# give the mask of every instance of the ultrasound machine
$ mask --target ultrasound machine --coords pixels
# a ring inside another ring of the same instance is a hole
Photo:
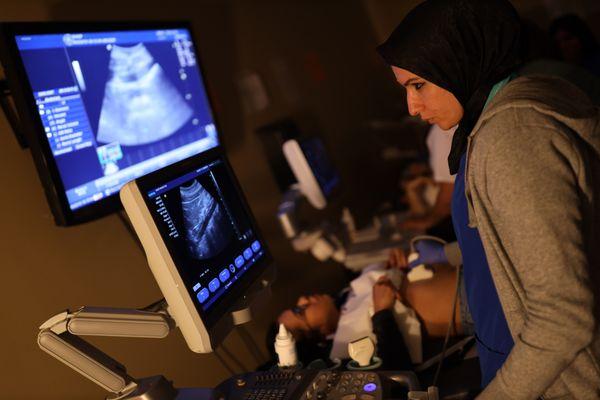
[[[331,370],[306,370],[291,368],[277,368],[267,372],[251,372],[229,378],[214,389],[176,389],[162,376],[139,379],[130,378],[123,366],[82,340],[79,336],[94,335],[162,338],[176,327],[181,331],[190,350],[199,353],[212,352],[233,328],[250,320],[253,312],[268,298],[270,286],[274,279],[275,268],[267,246],[260,234],[231,168],[222,150],[218,148],[187,159],[139,178],[125,185],[120,192],[121,200],[147,255],[150,268],[164,296],[162,304],[142,310],[87,308],[60,314],[47,321],[40,329],[38,344],[46,352],[111,392],[119,399],[350,399],[372,400],[387,398],[404,398],[410,389],[419,387],[411,373],[383,373]]]
[[[309,250],[318,259],[323,261],[329,258],[344,264],[350,270],[359,271],[366,266],[387,261],[390,249],[402,246],[403,235],[398,231],[396,213],[391,213],[375,216],[372,224],[362,229],[358,229],[348,208],[344,208],[340,222],[330,224],[327,222],[316,228],[307,228],[297,221],[299,204],[305,199],[314,208],[320,210],[325,209],[330,201],[340,189],[341,178],[330,159],[321,138],[314,136],[290,138],[281,144],[281,151],[295,180],[284,194],[278,210],[278,218],[285,234],[291,241],[294,248],[298,251]]]
[[[251,320],[253,312],[268,300],[276,269],[266,244],[259,231],[222,147],[189,24],[178,22],[142,23],[9,23],[0,25],[0,57],[8,79],[2,83],[0,102],[22,147],[29,147],[57,225],[67,226],[86,222],[125,209],[127,221],[141,243],[164,298],[142,309],[87,307],[59,313],[41,324],[36,342],[42,350],[111,393],[110,399],[148,400],[227,399],[307,399],[376,400],[386,398],[406,398],[408,391],[419,388],[412,374],[397,372],[371,372],[277,368],[264,372],[251,372],[231,377],[215,388],[177,388],[162,375],[139,379],[129,376],[126,367],[82,338],[88,336],[163,338],[178,327],[191,351],[199,353],[213,352],[234,328]]]

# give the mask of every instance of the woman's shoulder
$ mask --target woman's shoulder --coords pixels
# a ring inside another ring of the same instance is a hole
[[[552,59],[538,59],[524,64],[517,73],[521,76],[552,76],[563,79],[574,85],[586,94],[595,105],[600,105],[600,77],[597,76],[580,66]]]
[[[540,113],[548,115],[562,115],[579,118],[592,117],[597,115],[598,111],[588,96],[577,87],[564,79],[548,75],[530,75],[515,78],[504,87],[494,98],[484,112],[483,116],[490,116],[507,109],[522,110],[533,109]]]
[[[515,144],[532,141],[533,137],[537,137],[536,141],[544,137],[550,142],[557,140],[557,136],[570,142],[575,134],[589,143],[600,152],[600,109],[594,106],[586,95],[577,88],[562,79],[548,76],[528,76],[514,79],[502,89],[490,103],[482,115],[471,135],[478,136],[478,142],[491,144],[497,143],[499,139]]]

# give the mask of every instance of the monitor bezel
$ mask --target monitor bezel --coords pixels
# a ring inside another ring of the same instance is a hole
[[[190,295],[187,288],[183,288],[185,292],[208,331],[215,326],[227,313],[234,311],[235,306],[240,306],[239,301],[253,284],[258,280],[273,263],[272,256],[250,208],[238,180],[224,151],[220,148],[214,148],[136,179],[135,183],[145,206],[143,212],[151,221],[150,228],[152,235],[156,235],[161,238],[168,255],[168,259],[165,265],[173,265],[182,282],[183,280],[171,254],[171,250],[164,240],[149,207],[151,202],[147,195],[149,191],[176,178],[212,162],[221,159],[228,172],[243,209],[248,217],[250,225],[255,235],[256,239],[260,241],[265,254],[250,268],[241,277],[232,287],[230,292],[220,299],[207,311],[200,310],[196,305],[195,301]]]
[[[21,35],[123,31],[170,29],[187,29],[190,33],[201,77],[212,113],[217,133],[218,147],[222,146],[221,130],[215,110],[214,103],[207,84],[206,71],[203,65],[191,24],[186,21],[119,21],[119,22],[15,22],[0,24],[0,61],[4,67],[7,80],[19,117],[21,129],[29,145],[34,162],[56,225],[63,226],[70,226],[92,221],[121,210],[122,206],[117,192],[98,201],[74,210],[70,208],[61,176],[46,136],[41,118],[37,110],[32,89],[14,37]]]

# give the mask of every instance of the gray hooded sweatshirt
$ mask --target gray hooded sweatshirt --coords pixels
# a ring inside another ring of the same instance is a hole
[[[600,212],[600,112],[583,93],[565,81],[555,78],[537,76],[517,78],[506,85],[487,106],[470,135],[467,154],[466,187],[470,225],[479,230],[491,272],[515,345],[496,377],[480,395],[480,399],[600,399]]]

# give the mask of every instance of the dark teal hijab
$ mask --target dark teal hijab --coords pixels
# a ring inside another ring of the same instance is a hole
[[[508,0],[427,0],[412,10],[397,27],[386,41],[377,48],[378,52],[388,64],[407,70],[451,92],[463,106],[464,116],[454,134],[452,148],[448,160],[451,174],[457,173],[461,158],[466,149],[468,137],[480,116],[493,85],[510,75],[520,64],[519,54],[520,44],[520,21],[517,13]]]

